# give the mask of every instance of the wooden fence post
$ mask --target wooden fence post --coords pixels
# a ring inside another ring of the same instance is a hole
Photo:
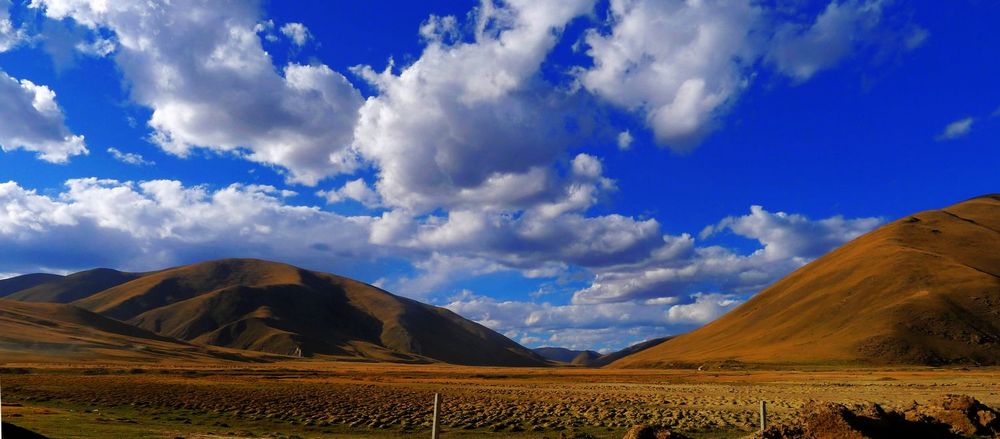
[[[765,431],[767,423],[766,420],[766,403],[763,399],[760,402],[760,430],[762,433]]]
[[[439,422],[440,406],[441,398],[439,393],[435,393],[434,398],[433,412],[432,427],[432,439],[439,439]]]

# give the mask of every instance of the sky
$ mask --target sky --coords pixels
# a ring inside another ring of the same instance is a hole
[[[668,0],[292,1],[0,0],[0,278],[37,271],[65,273],[101,266],[139,272],[223,257],[257,257],[353,277],[394,293],[451,309],[527,345],[610,351],[654,337],[682,333],[708,323],[778,279],[830,250],[895,218],[997,191],[1000,183],[1000,33],[1000,4],[987,1],[791,0],[753,1]]]

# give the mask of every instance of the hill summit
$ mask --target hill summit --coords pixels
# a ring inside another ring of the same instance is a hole
[[[254,259],[226,259],[171,268],[149,273],[123,273],[110,270],[92,270],[39,283],[37,274],[24,283],[30,289],[8,295],[10,299],[59,302],[129,324],[140,330],[183,342],[299,357],[324,356],[384,361],[419,362],[439,361],[469,365],[525,366],[546,364],[544,359],[500,334],[445,309],[397,296],[376,287],[344,277],[302,269],[286,264]],[[14,301],[0,301],[1,308]],[[107,288],[94,291],[99,283]],[[101,282],[94,282],[96,272]]]

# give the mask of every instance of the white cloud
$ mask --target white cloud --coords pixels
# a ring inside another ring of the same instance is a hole
[[[633,141],[633,137],[629,130],[624,131],[620,132],[617,138],[617,145],[619,149],[624,151],[630,149]]]
[[[819,71],[833,66],[853,52],[856,46],[862,43],[879,24],[883,13],[883,0],[846,0],[830,2],[823,12],[817,16],[814,22],[808,25],[800,23],[783,23],[778,27],[767,56],[767,60],[775,65],[779,71],[797,80],[802,81],[809,79]],[[923,39],[907,41],[907,47],[912,48],[919,46]]]
[[[751,30],[762,11],[746,1],[723,2],[708,1],[611,0],[611,31],[607,35],[591,29],[586,36],[587,52],[594,60],[594,67],[580,73],[580,81],[587,89],[618,106],[642,112],[658,140],[676,149],[687,149],[698,143],[711,130],[716,112],[726,105],[745,85],[743,70],[752,63],[755,55]]]
[[[107,151],[114,159],[132,165],[155,165],[155,162],[147,160],[141,155],[137,153],[125,153],[113,147],[109,147]]]
[[[12,49],[21,43],[27,40],[28,37],[24,29],[15,27],[10,16],[10,8],[12,4],[10,0],[0,0],[0,54]]]
[[[594,1],[540,2],[517,0],[498,5],[486,1],[476,11],[474,41],[449,43],[449,38],[427,37],[453,31],[452,18],[433,18],[423,26],[427,45],[419,59],[394,75],[391,64],[380,73],[368,66],[358,66],[352,70],[377,88],[380,94],[365,102],[355,133],[355,146],[379,171],[377,189],[387,204],[423,212],[437,207],[476,206],[482,208],[522,208],[550,195],[558,185],[550,167],[568,147],[585,139],[588,106],[579,104],[579,95],[556,89],[538,78],[538,70],[569,20],[590,10]]]
[[[66,127],[63,112],[55,100],[56,94],[46,86],[37,84],[25,79],[17,80],[0,69],[0,121],[0,149],[7,151],[19,149],[35,152],[40,159],[55,163],[66,163],[72,156],[88,154],[83,136],[74,134]]]
[[[119,47],[114,57],[128,83],[134,100],[152,109],[149,125],[155,130],[153,140],[166,151],[183,157],[197,147],[243,154],[247,159],[288,169],[290,181],[313,185],[324,177],[356,169],[357,161],[350,149],[352,131],[362,99],[358,91],[340,74],[323,65],[290,64],[276,68],[258,37],[258,6],[252,2],[159,3],[151,2],[107,2],[99,0],[35,0],[31,6],[44,8],[46,16],[55,19],[71,18],[84,26],[107,29],[114,33]]]
[[[308,40],[312,39],[312,35],[306,26],[301,23],[292,22],[284,25],[280,28],[280,32],[291,40],[295,46],[303,47]]]
[[[357,201],[363,205],[370,208],[379,207],[381,204],[378,193],[371,189],[363,179],[359,178],[346,183],[339,189],[331,191],[320,191],[316,194],[325,198],[329,204],[337,203],[349,199]]]
[[[719,246],[696,246],[694,239],[687,235],[675,237],[665,236],[663,247],[639,263],[595,269],[596,275],[591,285],[576,292],[573,298],[574,303],[593,303],[616,302],[692,294],[689,290],[709,283],[714,289],[734,293],[752,293],[832,249],[870,230],[882,222],[877,218],[845,219],[839,216],[818,220],[811,220],[801,215],[769,212],[758,206],[753,206],[749,215],[727,218],[701,232],[703,239],[726,229],[740,236],[758,241],[762,247],[745,256]]]
[[[195,186],[186,187],[176,180],[156,180],[137,183],[87,178],[67,181],[65,190],[57,195],[43,195],[12,182],[0,184],[0,246],[0,266],[16,271],[32,271],[38,267],[85,268],[100,266],[143,270],[220,257],[260,257],[311,266],[349,265],[378,253],[366,240],[370,217],[344,217],[312,207],[286,205],[281,192],[271,186],[233,185],[216,190]]]
[[[724,294],[712,294],[696,293],[690,296],[696,300],[692,303],[673,305],[667,310],[667,320],[671,323],[689,323],[702,325],[712,321],[743,302],[730,295]]]
[[[116,49],[117,45],[113,39],[101,38],[99,37],[90,42],[81,42],[76,45],[76,49],[83,54],[98,57],[104,57],[113,53]]]
[[[969,134],[975,121],[975,119],[971,117],[967,117],[948,124],[940,134],[935,139],[939,141],[954,140],[963,137]]]
[[[902,31],[887,30],[883,36],[874,33],[883,18],[883,0],[833,0],[813,21],[802,23],[789,18],[804,15],[796,8],[776,8],[748,0],[723,1],[717,0],[690,1],[674,0],[611,0],[606,32],[598,27],[587,31],[583,46],[594,61],[593,67],[577,69],[577,77],[583,87],[614,105],[643,115],[658,142],[681,152],[694,148],[718,125],[721,117],[752,81],[763,60],[781,73],[799,81],[807,80],[820,70],[831,68],[861,47],[878,46],[883,50],[918,47],[926,37],[926,30],[911,25]],[[899,32],[910,32],[907,36],[895,35]]]

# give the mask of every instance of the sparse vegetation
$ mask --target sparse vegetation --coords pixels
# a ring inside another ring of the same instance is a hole
[[[534,438],[582,437],[619,438],[634,425],[660,425],[696,438],[746,436],[757,429],[757,404],[762,398],[769,401],[770,418],[775,424],[794,421],[799,411],[815,399],[846,404],[876,403],[903,411],[915,400],[925,402],[949,393],[967,393],[994,407],[1000,403],[1000,376],[991,370],[814,371],[807,374],[791,371],[623,371],[580,369],[490,369],[444,366],[302,363],[290,368],[235,369],[169,368],[131,375],[129,367],[99,375],[88,374],[91,369],[53,369],[3,375],[5,418],[54,438],[82,428],[97,436],[119,435],[146,429],[158,437],[168,434],[184,437],[235,436],[258,437],[425,437],[429,430],[433,393],[443,394],[444,437],[467,437],[490,434]]]

